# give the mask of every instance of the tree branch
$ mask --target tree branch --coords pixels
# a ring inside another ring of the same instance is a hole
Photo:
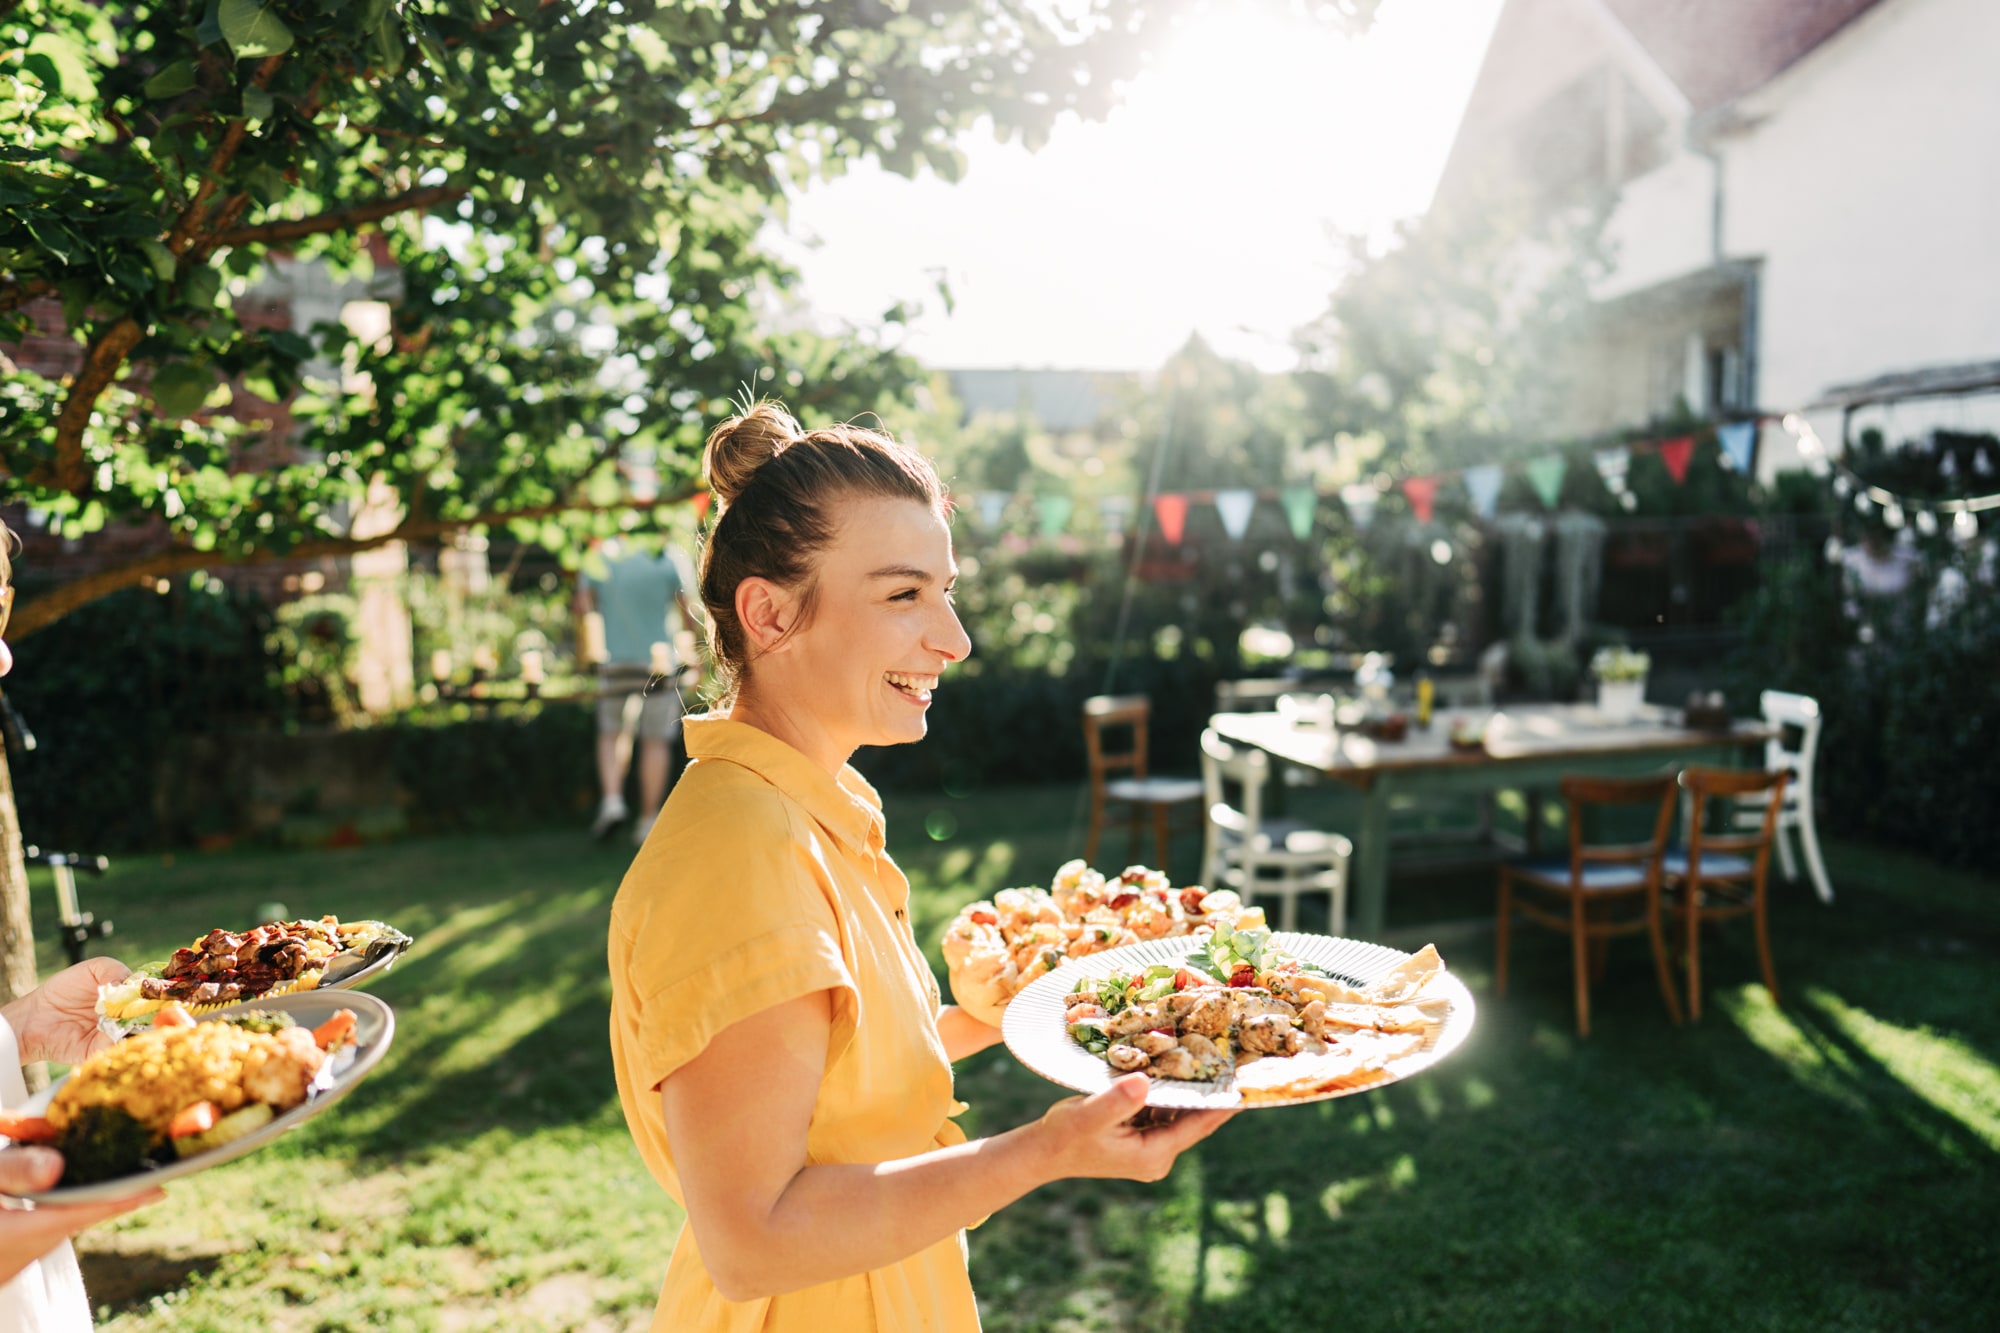
[[[561,513],[652,509],[684,502],[695,494],[695,490],[645,502],[633,501],[599,505],[573,499],[459,519],[430,519],[411,516],[391,530],[364,538],[329,538],[305,542],[284,551],[258,550],[242,554],[174,548],[77,578],[16,607],[8,626],[8,638],[17,641],[42,629],[87,604],[123,589],[195,570],[227,566],[253,565],[356,554],[398,541],[416,541],[452,535],[476,526],[494,526],[517,520],[542,518]]]
[[[220,143],[211,157],[198,189],[167,238],[166,244],[176,257],[186,254],[194,245],[206,213],[206,206],[248,134],[248,118],[239,118],[231,122]],[[252,79],[252,86],[264,89],[283,61],[283,55],[272,55],[261,61]]]
[[[91,478],[83,453],[83,437],[98,399],[119,374],[130,351],[145,334],[140,322],[127,316],[102,329],[91,342],[56,420],[55,433],[56,456],[49,476],[35,478],[69,494],[82,496],[89,488]]]
[[[234,246],[252,243],[276,243],[310,235],[344,230],[400,213],[429,207],[464,197],[470,190],[461,186],[436,186],[410,191],[400,195],[306,218],[273,222],[218,233],[212,239],[216,246]]]

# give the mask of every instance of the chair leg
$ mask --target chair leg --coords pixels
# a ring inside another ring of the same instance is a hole
[[[1701,1000],[1699,962],[1699,932],[1698,885],[1688,880],[1684,887],[1685,901],[1683,909],[1686,980],[1690,1021],[1698,1021],[1701,1016]]]
[[[1781,818],[1773,835],[1777,857],[1784,880],[1788,883],[1795,883],[1797,879],[1797,868],[1789,841],[1785,835],[1787,826],[1785,821]]]
[[[1590,943],[1589,954],[1591,979],[1593,983],[1602,982],[1606,974],[1608,957],[1608,938],[1600,934],[1593,934]]]
[[[1649,908],[1647,919],[1648,932],[1657,978],[1672,1022],[1678,1026],[1683,1020],[1681,1008],[1674,985],[1657,900]]]
[[[1760,966],[1765,984],[1775,1005],[1779,999],[1779,992],[1776,980],[1769,940],[1766,886],[1761,876],[1756,884],[1753,915]]]
[[[1818,897],[1822,902],[1829,903],[1833,902],[1834,894],[1821,852],[1811,807],[1802,804],[1798,830],[1808,869]]]
[[[1504,865],[1500,870],[1496,919],[1496,944],[1495,991],[1497,996],[1504,996],[1507,988],[1512,906],[1512,888],[1510,872]]]
[[[1083,859],[1089,865],[1095,866],[1106,819],[1105,801],[1100,797],[1094,795],[1090,815],[1089,825]]]
[[[1584,901],[1580,893],[1571,894],[1572,906],[1570,928],[1572,943],[1574,982],[1578,1036],[1589,1037],[1589,968],[1588,957],[1590,945]]]

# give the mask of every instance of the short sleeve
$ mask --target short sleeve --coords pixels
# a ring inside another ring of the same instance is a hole
[[[759,1012],[819,991],[834,991],[834,1025],[827,1062],[833,1064],[852,1039],[858,1018],[858,990],[842,950],[842,933],[815,840],[773,789],[754,780],[737,786],[733,800],[695,803],[728,808],[685,812],[665,838],[654,837],[628,875],[613,922],[612,967],[615,997],[625,1012],[633,1083],[650,1091],[700,1053],[719,1032]]]

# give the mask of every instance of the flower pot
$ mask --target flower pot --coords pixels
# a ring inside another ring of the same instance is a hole
[[[1600,713],[1608,719],[1615,721],[1628,721],[1637,716],[1644,703],[1645,679],[1599,680],[1598,685],[1597,705]]]

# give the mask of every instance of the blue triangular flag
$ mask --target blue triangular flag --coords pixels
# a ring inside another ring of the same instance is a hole
[[[1462,480],[1476,512],[1482,519],[1489,519],[1493,517],[1503,481],[1502,468],[1496,464],[1484,464],[1464,469]]]
[[[1737,473],[1748,474],[1757,436],[1757,423],[1753,421],[1743,421],[1722,426],[1717,429],[1718,439],[1726,461]]]

